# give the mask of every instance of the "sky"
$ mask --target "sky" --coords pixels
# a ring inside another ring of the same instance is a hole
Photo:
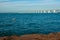
[[[10,12],[15,13],[19,13],[22,12],[20,13],[25,12],[35,12],[37,10],[45,10],[56,9],[60,9],[60,0],[0,0],[0,13],[6,13]]]

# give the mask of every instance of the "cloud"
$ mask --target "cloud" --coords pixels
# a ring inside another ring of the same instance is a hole
[[[0,0],[0,12],[28,12],[26,11],[31,12],[29,11],[34,10],[47,9],[59,9],[60,6],[59,5],[60,3],[59,2],[55,2],[55,0],[34,0],[36,1],[32,0]]]
[[[1,1],[9,1],[7,0],[0,0]]]
[[[42,2],[46,2],[55,1],[53,0],[0,0],[0,2],[7,2],[18,1],[30,1],[28,2],[32,1],[30,2],[34,1],[36,2],[37,1]]]

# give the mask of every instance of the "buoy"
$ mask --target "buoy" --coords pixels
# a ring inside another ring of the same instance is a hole
[[[16,20],[16,18],[11,19],[15,22]]]

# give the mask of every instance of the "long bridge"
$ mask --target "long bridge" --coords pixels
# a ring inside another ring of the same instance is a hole
[[[39,13],[60,13],[60,10],[37,10],[34,12]]]

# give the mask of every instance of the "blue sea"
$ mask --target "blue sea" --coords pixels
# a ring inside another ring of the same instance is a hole
[[[56,32],[60,32],[60,13],[48,13],[50,14],[46,13],[0,13],[0,36],[6,36],[15,35],[19,35],[32,34],[47,34]]]

